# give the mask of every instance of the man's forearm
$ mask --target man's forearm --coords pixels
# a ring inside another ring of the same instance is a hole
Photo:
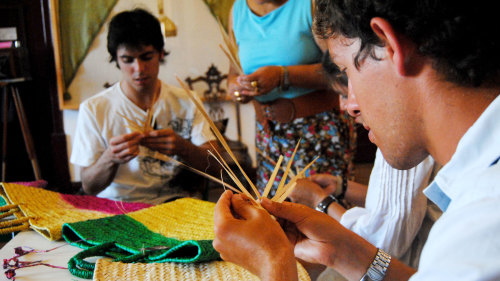
[[[106,188],[113,180],[116,174],[119,164],[112,161],[108,154],[108,150],[106,150],[96,162],[90,166],[82,168],[81,171],[82,186],[85,193],[93,195],[97,194]]]
[[[364,207],[366,198],[367,190],[368,186],[352,181],[348,181],[348,186],[347,191],[345,195],[346,200],[352,204],[359,207]]]
[[[335,251],[332,251],[331,262],[330,266],[340,273],[349,280],[360,280],[361,278],[366,272],[376,256],[377,248],[359,236],[354,234],[355,235],[349,235],[348,239],[343,240],[341,239],[336,240]],[[385,275],[384,281],[397,280],[407,280],[417,271],[394,258],[392,258]]]

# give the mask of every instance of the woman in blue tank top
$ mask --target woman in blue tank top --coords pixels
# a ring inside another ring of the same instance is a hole
[[[327,173],[347,177],[351,171],[355,139],[352,120],[339,109],[338,95],[330,90],[327,80],[322,72],[321,63],[322,51],[312,33],[312,0],[235,0],[229,16],[229,34],[233,36],[238,46],[238,54],[244,74],[239,72],[234,66],[230,68],[228,80],[228,89],[235,101],[244,103],[252,101],[256,112],[256,147],[258,152],[257,159],[257,186],[262,192],[280,155],[284,155],[285,161],[289,160],[298,140],[302,140],[294,160],[294,170],[301,169],[319,155],[319,158],[311,168],[309,173]],[[271,194],[273,194],[282,176],[278,176]]]

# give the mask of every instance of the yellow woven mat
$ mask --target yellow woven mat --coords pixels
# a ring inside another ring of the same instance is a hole
[[[166,237],[175,238],[179,240],[214,240],[214,234],[213,230],[214,226],[214,218],[213,218],[215,203],[189,198],[184,198],[145,209],[129,213],[130,217],[140,222],[150,230],[154,232],[159,233]]]
[[[3,212],[11,210],[13,215],[17,218],[16,220],[4,221],[0,224],[0,232],[19,231],[30,227],[45,237],[50,240],[59,240],[61,237],[61,228],[64,223],[82,221],[82,220],[93,219],[109,216],[108,214],[97,211],[76,208],[62,199],[59,193],[39,188],[9,183],[1,183],[0,194],[9,205],[2,207]]]
[[[187,264],[173,263],[152,263],[148,264],[138,263],[133,264],[127,263],[113,262],[103,259],[99,259],[96,263],[93,280],[98,281],[123,280],[146,281],[169,280],[188,280],[233,281],[260,281],[259,278],[241,267],[232,263],[222,261],[218,261],[207,263],[191,263]],[[301,264],[297,262],[299,276],[299,280],[304,281],[309,281],[311,280],[307,272]]]

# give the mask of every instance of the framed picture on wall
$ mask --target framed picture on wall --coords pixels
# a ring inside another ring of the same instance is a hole
[[[14,51],[15,50],[11,48],[7,48],[5,49],[0,49],[0,79],[7,79],[16,77],[15,55]]]

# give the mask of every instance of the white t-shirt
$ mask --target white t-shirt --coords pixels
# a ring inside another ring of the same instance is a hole
[[[96,162],[109,145],[109,141],[112,137],[133,132],[127,127],[128,123],[123,116],[135,121],[144,122],[147,113],[126,97],[120,87],[120,82],[116,84],[83,102],[80,106],[74,142],[71,157],[71,163],[83,167],[88,167]],[[180,168],[175,163],[162,161],[151,157],[138,156],[127,163],[120,165],[112,183],[96,196],[113,200],[132,201],[139,201],[153,204],[157,204],[176,196],[188,196],[187,192],[180,186],[171,186],[171,181],[178,173]],[[159,97],[153,108],[153,129],[171,128],[180,136],[191,141],[194,145],[200,145],[214,139],[208,124],[184,91],[183,89],[172,87],[162,82]]]

